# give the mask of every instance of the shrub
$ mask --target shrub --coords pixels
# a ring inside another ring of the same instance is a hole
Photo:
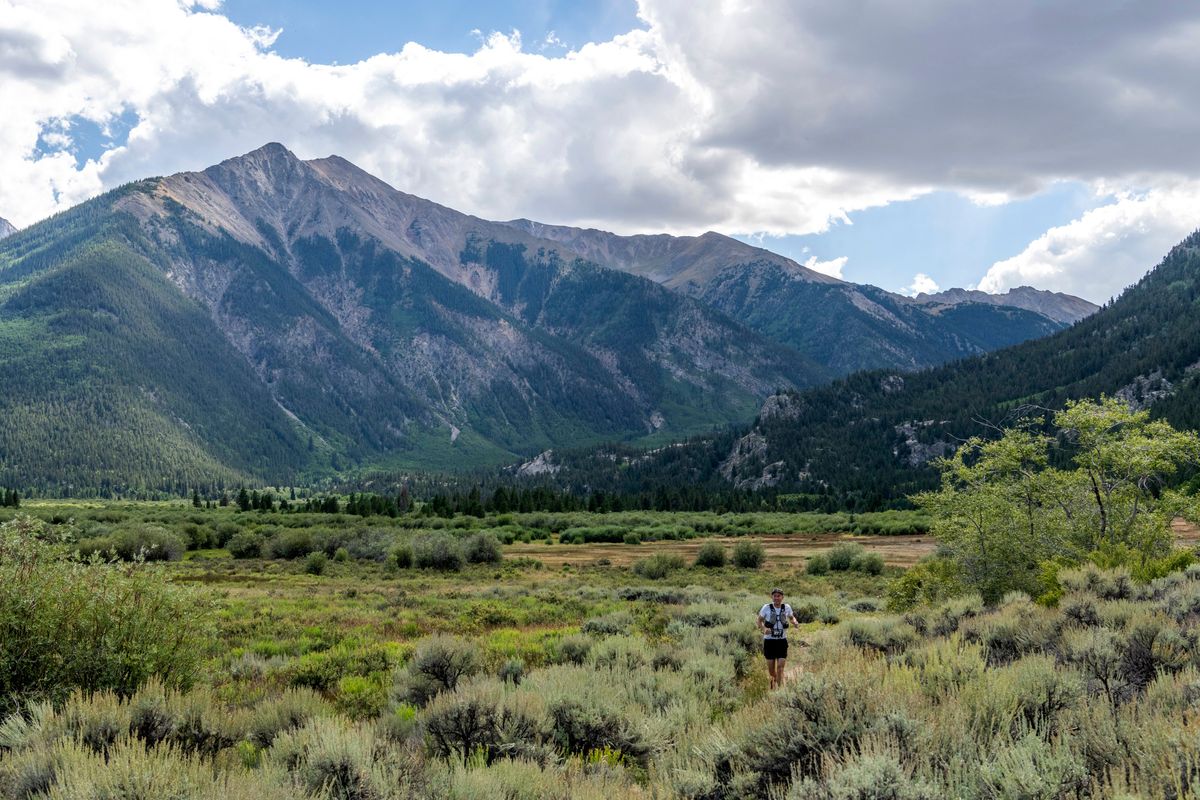
[[[550,743],[559,751],[577,755],[607,751],[617,751],[630,758],[643,759],[648,753],[648,747],[642,732],[628,714],[620,692],[609,681],[589,678],[587,673],[558,672],[540,676],[543,684],[538,687],[543,698],[550,729]]]
[[[426,738],[433,755],[465,762],[470,758],[481,756],[486,764],[504,756],[517,757],[537,754],[538,746],[545,724],[539,708],[529,695],[515,693],[496,681],[483,681],[464,686],[456,691],[444,693],[431,703],[422,717]]]
[[[647,665],[651,657],[643,639],[630,636],[614,636],[606,639],[595,646],[591,652],[592,663],[596,668],[636,671]]]
[[[434,533],[417,538],[412,544],[413,561],[414,565],[420,568],[444,571],[458,571],[462,569],[465,560],[460,543],[452,535],[441,533]]]
[[[641,535],[635,532],[628,532],[623,537],[622,542],[627,545],[639,545],[642,543],[642,539]]]
[[[388,695],[386,690],[378,680],[362,676],[350,675],[342,678],[338,683],[333,702],[338,711],[355,720],[373,719],[379,717],[388,707]]]
[[[295,797],[295,790],[271,776],[234,770],[215,775],[211,764],[167,748],[147,748],[140,743],[125,739],[106,754],[95,754],[73,742],[59,742],[49,752],[40,754],[47,764],[53,764],[53,787],[40,797],[65,799],[92,798],[96,800],[158,798],[186,798],[190,800],[284,800]],[[25,798],[25,794],[10,795]]]
[[[969,709],[980,737],[1000,734],[1017,735],[1023,730],[1038,730],[1051,737],[1059,730],[1060,714],[1079,701],[1082,689],[1077,672],[1068,668],[1058,668],[1053,658],[1039,654],[1024,657],[1007,666],[988,671],[988,682],[976,686],[976,691],[959,700]]]
[[[765,549],[761,543],[753,541],[743,541],[736,544],[733,549],[731,560],[735,566],[745,569],[758,569],[765,562],[766,554]]]
[[[586,662],[593,644],[592,640],[586,636],[575,635],[565,637],[558,643],[557,650],[561,661],[572,664],[580,665]]]
[[[387,563],[389,569],[406,569],[412,567],[414,558],[412,549],[409,544],[405,543],[394,546],[389,553]]]
[[[989,664],[996,665],[1009,663],[1023,655],[1030,653],[1046,652],[1057,637],[1054,614],[1034,604],[1026,599],[1009,605],[992,614],[975,618],[962,628],[964,637],[969,641],[978,642],[984,646]]]
[[[339,547],[334,554],[334,561],[338,563],[345,563],[349,561],[351,557],[349,551],[346,547]]]
[[[306,557],[304,565],[304,572],[311,575],[318,576],[322,575],[326,571],[328,563],[328,559],[323,552],[313,552]]]
[[[524,661],[518,658],[510,658],[503,663],[498,672],[498,676],[501,680],[512,684],[515,686],[520,684],[525,672],[525,665]]]
[[[848,571],[852,569],[856,560],[866,554],[864,548],[857,544],[839,544],[828,552],[829,566],[832,571]]]
[[[921,604],[934,603],[965,593],[966,589],[959,566],[953,560],[937,557],[932,557],[919,562],[889,584],[887,591],[889,609],[893,611],[907,611]]]
[[[441,692],[455,689],[461,680],[475,674],[480,667],[474,645],[457,637],[445,636],[435,636],[423,640],[418,646],[407,666],[409,678],[408,698],[417,705],[424,705]]]
[[[917,641],[918,637],[915,630],[909,625],[893,617],[870,619],[866,618],[852,619],[845,624],[845,636],[847,641],[856,647],[872,649],[888,655],[893,655],[902,652]]]
[[[632,615],[624,611],[620,611],[587,620],[581,627],[581,632],[588,635],[606,636],[627,633],[633,625]]]
[[[243,559],[258,558],[262,556],[263,540],[259,534],[251,531],[239,531],[227,541],[226,547],[234,558]]]
[[[640,576],[649,579],[656,580],[666,577],[670,572],[685,568],[686,564],[680,555],[665,553],[656,553],[648,558],[639,560],[633,566],[633,571]]]
[[[695,565],[702,567],[724,567],[727,562],[727,557],[725,549],[719,542],[705,542],[699,549],[696,556]]]
[[[830,565],[828,557],[822,554],[817,554],[807,559],[805,570],[806,574],[817,576],[827,574],[830,570]]]
[[[463,552],[465,559],[468,563],[499,563],[502,559],[501,545],[494,535],[487,533],[476,533],[466,538],[463,544]]]
[[[814,781],[808,780],[793,785],[787,795],[787,800],[808,800],[812,798],[822,798],[826,800],[940,800],[944,795],[938,788],[912,777],[909,771],[902,766],[898,757],[892,754],[880,755],[863,753],[842,765],[828,778],[824,788]]]
[[[989,797],[1007,798],[1011,797],[1048,798],[1077,796],[1087,785],[1087,769],[1079,753],[1068,747],[1057,747],[1031,731],[1011,744],[1002,744],[990,760],[980,765],[980,777]]]
[[[152,565],[117,566],[71,562],[38,538],[45,534],[44,524],[26,516],[0,525],[0,707],[42,697],[61,700],[74,687],[90,692],[112,690],[127,696],[154,675],[170,686],[190,686],[199,671],[208,634],[207,604],[193,592],[171,581],[168,575]]]
[[[280,696],[262,702],[253,709],[248,725],[248,739],[259,748],[269,748],[280,734],[300,728],[316,717],[329,714],[329,709],[326,703],[320,696],[308,689],[288,689]]]
[[[372,800],[388,796],[388,784],[399,783],[396,776],[385,776],[376,761],[376,753],[382,750],[372,727],[364,724],[353,724],[337,717],[316,717],[302,728],[281,734],[267,753],[268,762],[286,768],[305,792],[339,800]]]
[[[872,707],[878,677],[867,669],[861,657],[826,669],[821,673],[804,673],[772,697],[770,716],[761,723],[748,728],[738,746],[741,756],[740,763],[758,787],[743,792],[748,796],[766,797],[769,786],[783,783],[795,774],[803,777],[819,775],[824,757],[841,755],[854,747],[876,722],[877,716]]]
[[[180,535],[155,525],[142,524],[119,531],[107,537],[81,540],[78,548],[82,556],[89,556],[95,553],[108,554],[129,562],[140,558],[146,561],[175,561],[180,559],[187,548],[187,542]]]
[[[279,532],[269,541],[267,547],[272,557],[284,559],[294,559],[303,557],[317,549],[310,531],[302,529],[292,529]]]
[[[851,565],[851,570],[871,575],[881,575],[884,569],[884,560],[882,555],[878,553],[871,552],[861,554],[853,559]]]

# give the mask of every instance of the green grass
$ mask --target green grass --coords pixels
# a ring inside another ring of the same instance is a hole
[[[1200,652],[1190,631],[1200,600],[1200,569],[1176,573],[1144,586],[1093,572],[1064,573],[1062,609],[1047,609],[1015,596],[993,609],[966,597],[898,616],[883,612],[887,586],[900,570],[804,575],[802,563],[770,559],[760,570],[676,564],[659,580],[636,574],[635,560],[690,544],[687,540],[602,545],[508,544],[500,564],[470,565],[455,573],[389,567],[388,544],[433,530],[465,537],[475,530],[542,531],[567,523],[692,532],[699,539],[728,531],[774,536],[843,541],[844,535],[801,532],[833,521],[809,515],[507,515],[505,519],[356,518],[344,515],[264,513],[192,508],[186,503],[32,502],[23,510],[55,522],[55,532],[71,535],[153,524],[193,538],[201,530],[309,533],[325,547],[346,548],[349,559],[330,559],[322,575],[305,574],[305,559],[236,559],[220,548],[197,549],[159,568],[206,600],[211,628],[199,684],[183,695],[149,682],[133,698],[77,695],[58,708],[32,708],[22,722],[8,722],[0,764],[0,796],[39,777],[66,796],[101,796],[104,783],[154,775],[156,791],[190,782],[192,797],[558,798],[1043,797],[1176,796],[1174,781],[1200,759],[1200,716],[1194,711]],[[792,631],[791,687],[769,694],[752,617],[777,582],[807,621]],[[587,555],[585,561],[556,565],[526,555],[534,550]]]

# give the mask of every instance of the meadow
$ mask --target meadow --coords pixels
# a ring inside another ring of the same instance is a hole
[[[511,514],[445,518],[194,508],[186,503],[29,503],[3,511],[1,625],[7,660],[18,642],[53,643],[41,672],[5,665],[4,720],[0,725],[0,798],[455,798],[693,798],[830,799],[1196,797],[1200,779],[1200,568],[1183,561],[1162,576],[1137,580],[1126,570],[1088,566],[1062,571],[1056,608],[1015,592],[988,607],[974,594],[902,610],[890,588],[917,559],[936,550],[921,514]],[[793,632],[788,686],[769,693],[752,616],[778,583],[803,624]],[[70,631],[99,644],[76,662]],[[1180,527],[1180,540],[1192,545],[1195,529]]]

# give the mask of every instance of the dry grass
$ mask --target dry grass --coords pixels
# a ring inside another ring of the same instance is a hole
[[[767,552],[767,564],[800,567],[810,556],[827,552],[837,545],[848,542],[860,544],[869,551],[880,553],[888,566],[908,567],[936,550],[936,543],[930,536],[881,536],[842,534],[793,534],[754,536],[747,537],[762,542]],[[637,545],[599,543],[582,545],[546,544],[542,542],[516,543],[505,548],[505,555],[515,557],[524,556],[540,560],[548,567],[558,568],[563,565],[580,566],[593,564],[600,559],[607,559],[614,566],[628,566],[637,560],[656,553],[679,554],[690,564],[694,561],[697,551],[706,542],[719,542],[731,549],[738,541],[745,541],[746,537],[713,537],[678,541],[649,542]]]

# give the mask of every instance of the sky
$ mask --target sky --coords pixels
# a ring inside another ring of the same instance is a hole
[[[627,233],[720,231],[784,254],[823,272],[909,294],[957,286],[996,291],[1027,284],[1103,301],[1135,282],[1200,222],[1200,36],[1200,5],[1162,0],[947,0],[781,3],[776,0],[569,0],[320,3],[303,0],[0,0],[0,215],[22,227],[133,179],[202,168],[277,140],[305,159],[340,154],[403,190],[491,219],[529,218]]]

